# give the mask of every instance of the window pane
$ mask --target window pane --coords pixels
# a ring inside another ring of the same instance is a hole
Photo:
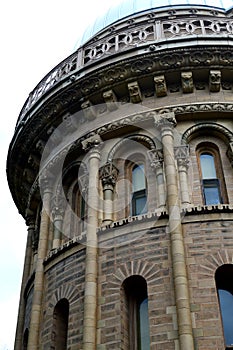
[[[225,290],[219,289],[218,292],[219,294],[220,306],[222,317],[225,341],[227,346],[232,345],[233,345],[233,321],[232,323],[233,317],[233,295],[229,292]]]
[[[200,158],[201,164],[202,175],[202,179],[210,179],[217,178],[216,173],[215,165],[214,161],[214,157],[212,155],[208,154],[201,154]]]
[[[133,192],[134,192],[145,189],[146,187],[145,177],[144,170],[144,165],[138,165],[133,168],[132,177]]]
[[[138,215],[143,214],[147,212],[146,198],[145,194],[144,196],[136,198],[135,199],[135,211],[134,215]]]
[[[205,204],[208,205],[212,205],[221,203],[219,187],[219,183],[217,179],[215,180],[204,180],[203,182],[204,190]]]
[[[140,350],[149,350],[150,348],[149,326],[148,305],[148,297],[141,302],[139,309],[140,328]]]

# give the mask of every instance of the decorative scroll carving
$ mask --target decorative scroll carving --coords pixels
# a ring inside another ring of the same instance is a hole
[[[217,70],[212,70],[210,71],[209,80],[209,90],[212,92],[218,92],[220,91],[221,81],[221,71]]]
[[[138,86],[138,82],[134,81],[136,82],[133,82],[128,84],[128,88],[130,96],[130,99],[132,103],[138,103],[142,101],[142,97],[139,85]]]
[[[111,90],[109,90],[103,93],[103,97],[105,101],[105,102],[107,105],[108,110],[111,111],[116,110],[117,108],[117,99],[115,93]]]
[[[100,178],[102,181],[103,187],[107,186],[106,185],[114,187],[115,186],[119,171],[114,165],[112,162],[110,162],[101,167],[99,171]]]
[[[194,89],[193,79],[192,74],[192,72],[182,72],[181,75],[182,84],[182,88],[184,93],[192,93]]]
[[[93,107],[91,103],[88,99],[88,101],[83,102],[81,106],[82,109],[85,117],[88,121],[91,121],[95,119],[96,117],[96,111],[94,105]]]
[[[162,97],[167,95],[167,90],[166,83],[164,75],[159,76],[155,77],[154,78],[155,86],[156,96],[158,97]]]

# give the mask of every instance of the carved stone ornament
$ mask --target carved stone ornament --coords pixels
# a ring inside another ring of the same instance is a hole
[[[174,147],[174,152],[176,160],[177,159],[188,159],[189,157],[189,146],[187,145],[180,145],[182,146]]]
[[[220,91],[221,81],[221,71],[217,70],[212,70],[210,71],[209,80],[209,90],[212,92],[218,92]]]
[[[192,74],[192,72],[182,72],[181,74],[182,88],[184,93],[192,93],[194,89],[193,79]]]
[[[176,121],[174,112],[168,112],[170,113],[166,113],[155,116],[154,119],[155,126],[162,130],[164,128],[168,128],[166,127],[173,128],[175,125],[176,127],[177,122]]]
[[[156,150],[154,148],[154,150],[147,151],[151,166],[151,167],[155,169],[157,168],[161,168],[163,163],[163,151],[162,149]]]
[[[110,162],[111,163],[107,163],[102,167],[100,168],[99,173],[100,178],[102,181],[103,187],[107,185],[115,186],[119,171],[114,164]]]
[[[83,102],[81,106],[82,109],[85,117],[88,121],[91,121],[95,119],[96,117],[96,111],[94,105],[93,107],[91,103],[88,99],[88,101]]]
[[[101,137],[97,134],[94,135],[82,141],[82,146],[85,151],[87,151],[94,147],[95,147],[99,146],[102,142]]]
[[[52,204],[51,202],[52,207],[52,211],[53,219],[60,218],[62,218],[64,214],[66,206],[66,200],[64,196],[59,193],[57,193],[52,199]]]
[[[137,81],[133,82],[128,84],[128,88],[130,96],[130,99],[132,103],[138,103],[142,101],[142,97],[141,93],[140,88]]]
[[[167,88],[165,79],[164,75],[159,75],[161,76],[154,77],[155,89],[157,98],[158,97],[162,97],[167,95]]]
[[[113,90],[109,90],[103,93],[103,97],[105,101],[106,105],[107,103],[107,108],[109,111],[113,111],[116,110],[118,106],[117,105],[117,99],[115,94]]]

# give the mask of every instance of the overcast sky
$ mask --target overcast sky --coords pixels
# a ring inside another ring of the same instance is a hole
[[[14,129],[18,115],[29,93],[43,77],[56,65],[67,56],[72,53],[77,42],[84,30],[95,18],[103,13],[112,5],[121,2],[121,0],[91,0],[87,1],[69,0],[64,1],[58,0],[41,0],[36,2],[32,0],[2,0],[0,6],[0,30],[1,36],[0,47],[1,51],[0,60],[1,67],[0,80],[1,111],[0,144],[1,149],[0,168],[0,211],[1,215],[0,228],[0,311],[0,350],[13,350],[18,305],[27,231],[23,219],[18,213],[9,192],[5,174],[5,168],[8,146],[13,135]],[[231,5],[233,0],[225,0]]]
[[[99,1],[93,0],[86,1],[70,0],[63,1],[59,0],[42,0],[38,1],[28,0],[11,0],[0,2],[0,30],[1,36],[0,47],[1,51],[0,60],[1,67],[0,80],[1,111],[0,144],[1,149],[0,186],[0,211],[1,215],[0,228],[0,326],[0,350],[13,350],[21,280],[27,231],[24,221],[17,211],[9,192],[5,174],[6,161],[8,146],[12,137],[18,115],[29,93],[48,72],[63,59],[73,52],[78,39],[89,24],[98,16],[105,12],[112,5],[120,2],[120,0],[103,0]]]

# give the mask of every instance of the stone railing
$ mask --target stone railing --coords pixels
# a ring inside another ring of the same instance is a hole
[[[106,60],[100,64],[102,65],[107,64],[109,56],[120,54],[128,51],[128,50],[144,48],[148,47],[150,51],[159,51],[162,45],[176,43],[180,41],[204,40],[212,38],[221,39],[221,44],[224,38],[228,40],[233,39],[233,22],[232,18],[226,16],[223,11],[214,13],[211,17],[209,8],[209,15],[199,17],[195,14],[194,18],[187,17],[187,11],[185,16],[169,16],[169,13],[163,20],[159,20],[148,15],[147,17],[134,23],[129,24],[128,21],[120,21],[118,25],[113,27],[108,30],[104,29],[99,36],[96,36],[59,64],[45,76],[30,94],[23,107],[17,122],[17,127],[25,119],[24,117],[36,103],[43,96],[53,88],[64,82],[71,83],[76,80],[76,76],[81,73],[84,69],[92,70],[92,64],[99,62],[102,58]]]

